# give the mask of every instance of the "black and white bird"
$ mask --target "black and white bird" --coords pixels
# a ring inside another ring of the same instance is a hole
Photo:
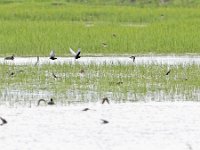
[[[49,102],[46,104],[51,105],[55,105],[55,103],[52,98],[51,98]]]
[[[110,122],[109,121],[102,119],[101,118],[102,124],[106,124]]]
[[[135,62],[135,58],[137,57],[133,56],[130,56],[132,57],[128,57],[130,58],[134,61],[132,62]]]
[[[11,56],[6,57],[3,59],[8,60],[14,60],[14,54]]]
[[[74,56],[75,59],[77,59],[81,57],[80,55],[81,51],[80,47],[77,52],[73,52],[75,51],[70,48],[69,49],[70,53]]]
[[[50,53],[50,59],[53,60],[57,59],[55,56],[55,52],[52,50]]]
[[[7,124],[7,122],[4,118],[0,117],[0,119],[2,123],[0,125],[3,126],[1,125]]]

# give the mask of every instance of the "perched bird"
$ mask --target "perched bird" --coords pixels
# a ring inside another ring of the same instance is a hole
[[[109,104],[110,103],[107,97],[104,97],[102,101],[102,105],[103,104],[106,102]]]
[[[57,59],[55,56],[55,52],[52,50],[50,53],[50,59],[53,60]]]
[[[52,98],[51,98],[49,102],[46,104],[51,105],[55,105],[55,104]]]
[[[74,56],[75,59],[77,59],[81,57],[80,55],[81,51],[80,47],[77,52],[76,54],[70,47],[69,49],[70,53]]]
[[[168,75],[170,75],[168,74],[172,71],[171,70],[167,70],[169,71],[165,74]]]
[[[134,61],[132,62],[135,62],[135,58],[137,57],[133,56],[130,56],[132,57],[128,57],[130,58]]]
[[[14,60],[14,54],[11,56],[6,57],[3,59],[8,60]]]
[[[7,122],[4,118],[0,117],[0,118],[2,122],[0,125],[3,126],[1,125],[7,124]]]
[[[106,124],[110,122],[109,121],[102,119],[101,118],[102,124]]]
[[[86,111],[91,110],[89,108],[85,108],[81,111]]]

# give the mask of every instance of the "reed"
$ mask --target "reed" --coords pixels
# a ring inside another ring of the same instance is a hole
[[[104,96],[109,96],[116,101],[125,101],[129,100],[136,101],[143,101],[151,98],[157,101],[168,101],[180,100],[199,101],[198,92],[200,88],[198,83],[200,82],[199,75],[200,71],[199,65],[186,65],[170,66],[171,71],[169,75],[165,75],[168,70],[168,65],[122,65],[123,64],[114,66],[110,64],[98,65],[93,64],[87,65],[82,65],[78,64],[72,65],[67,64],[45,65],[37,66],[35,67],[27,65],[23,66],[12,66],[1,64],[0,69],[1,72],[0,77],[1,84],[0,88],[2,93],[5,93],[5,90],[14,91],[21,94],[19,94],[22,100],[28,95],[34,100],[35,95],[38,97],[38,92],[44,95],[44,97],[48,97],[52,95],[61,101],[66,102],[76,100],[85,102],[90,101],[97,101]],[[10,77],[10,72],[14,72],[16,74]],[[57,78],[53,78],[52,72],[54,72]],[[84,69],[84,73],[79,72]],[[12,95],[16,98],[16,93]],[[29,94],[23,94],[28,92]]]

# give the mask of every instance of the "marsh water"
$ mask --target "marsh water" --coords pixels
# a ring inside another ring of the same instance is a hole
[[[53,61],[48,58],[50,57],[40,57],[39,60],[39,64],[58,63],[62,64],[63,63],[68,63],[72,64],[76,63],[85,64],[117,64],[132,64],[133,62],[133,61],[129,56],[125,56],[121,57],[114,56],[112,57],[81,57],[80,59],[76,60],[72,57],[58,57],[58,59],[54,60]],[[134,64],[166,64],[170,65],[187,64],[200,64],[200,56],[182,56],[170,55],[168,56],[136,56],[136,60],[135,58]],[[0,58],[0,63],[12,64],[19,65],[25,65],[23,64],[31,65],[35,64],[37,61],[37,57],[16,57],[13,61],[11,60],[4,60],[4,58]]]
[[[0,127],[0,145],[2,150],[24,149],[35,150],[53,150],[57,149],[62,150],[68,149],[79,150],[122,150],[126,149],[149,150],[198,150],[200,147],[200,137],[199,139],[200,131],[199,127],[200,121],[199,117],[200,115],[200,104],[196,102],[169,102],[157,103],[153,102],[147,103],[113,103],[104,105],[98,103],[92,103],[72,105],[66,107],[50,106],[44,107],[44,106],[29,108],[20,107],[16,109],[0,106],[0,115],[5,118],[9,122],[5,125]],[[101,119],[106,119],[109,123],[103,125]],[[86,111],[81,111],[85,108],[89,108],[92,110]]]
[[[48,88],[41,90],[37,90],[37,88],[34,90],[19,90],[18,86],[16,87],[6,87],[0,91],[0,97],[1,101],[0,103],[5,104],[10,106],[14,106],[23,105],[31,107],[31,106],[36,105],[38,99],[42,98],[49,99],[52,97],[56,99],[61,105],[65,105],[69,103],[84,102],[98,102],[101,98],[106,96],[113,100],[122,102],[129,101],[133,102],[138,101],[146,101],[144,102],[151,101],[199,101],[200,99],[199,89],[195,89],[189,96],[188,93],[183,94],[178,92],[175,94],[170,93],[166,93],[162,90],[153,92],[146,92],[143,94],[139,94],[131,92],[113,93],[109,91],[105,92],[100,92],[89,90],[91,91],[68,90],[64,93],[60,94],[61,93],[51,92]],[[147,64],[151,65],[152,64],[165,64],[170,66],[173,65],[182,65],[195,64],[200,65],[200,56],[178,56],[172,55],[170,56],[136,56],[134,63],[132,59],[127,56],[121,57],[82,57],[78,60],[74,60],[74,58],[70,57],[58,57],[58,59],[53,61],[46,57],[40,57],[37,63],[37,57],[17,57],[13,60],[4,60],[4,58],[0,58],[0,63],[4,64],[17,65],[33,65],[38,64],[36,65],[49,64],[62,64],[64,63],[69,64],[73,64],[77,63],[82,64],[100,64],[98,65],[109,64],[117,65],[121,64],[128,65],[132,64],[136,65]]]
[[[103,92],[93,91],[82,91],[74,89],[68,89],[62,94],[50,91],[47,87],[39,91],[34,84],[35,90],[19,89],[20,83],[15,86],[10,86],[6,87],[0,91],[0,116],[6,119],[8,123],[4,125],[0,126],[0,147],[5,150],[18,149],[28,149],[32,150],[36,149],[40,150],[69,149],[77,150],[81,149],[86,150],[94,149],[101,150],[121,150],[125,149],[150,150],[198,150],[200,147],[200,134],[199,125],[200,105],[198,101],[200,100],[200,93],[199,88],[193,89],[192,93],[181,93],[178,88],[168,92],[162,90],[153,92],[146,91],[144,94],[131,92],[118,92],[114,93],[110,91]],[[156,64],[177,65],[200,64],[200,56],[137,56],[134,63],[129,57],[83,57],[76,61],[70,57],[63,58],[59,57],[56,61],[52,61],[47,57],[41,57],[37,65],[60,63],[66,63],[73,64],[77,63],[84,64],[112,64],[116,65],[121,64],[132,64],[136,65],[143,64]],[[26,65],[35,65],[37,61],[37,57],[16,57],[15,60],[4,60],[4,58],[0,58],[0,63],[7,64],[16,65],[17,69],[21,64],[20,69]],[[50,98],[54,98],[56,105],[50,106],[44,103],[39,106],[36,105],[39,99],[49,100]],[[101,99],[106,96],[110,100],[110,104],[101,105]],[[56,79],[48,78],[55,84],[62,81]],[[107,120],[107,124],[102,124],[102,119]],[[81,111],[85,108],[89,108],[89,111]],[[15,77],[9,77],[10,80]],[[123,88],[123,86],[117,85],[117,86]]]

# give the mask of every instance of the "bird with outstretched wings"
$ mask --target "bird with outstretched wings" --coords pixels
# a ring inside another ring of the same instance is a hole
[[[70,53],[74,56],[75,59],[77,59],[81,57],[80,55],[81,51],[80,47],[77,52],[73,52],[75,51],[71,49],[73,48],[69,48]]]

